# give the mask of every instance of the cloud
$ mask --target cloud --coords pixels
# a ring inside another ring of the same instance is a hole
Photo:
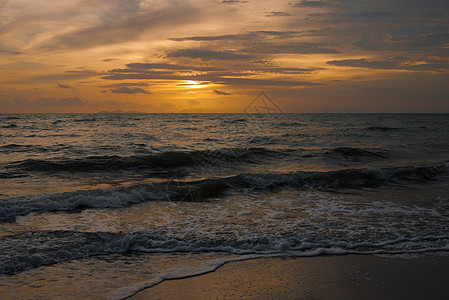
[[[74,9],[75,16],[72,16],[71,26],[66,28],[59,34],[53,34],[46,40],[40,43],[36,44],[36,49],[43,51],[62,49],[72,50],[75,49],[86,49],[94,47],[127,42],[138,39],[150,30],[154,32],[158,30],[164,31],[170,28],[191,22],[198,22],[202,17],[200,9],[193,4],[185,1],[180,2],[176,1],[157,1],[151,4],[145,1],[135,0],[122,1],[114,0],[112,1],[93,1],[94,3],[90,5],[86,3],[89,7],[84,10],[80,9]],[[60,25],[64,28],[65,23]],[[85,21],[87,18],[89,22]]]
[[[371,22],[375,22],[377,23],[381,21],[394,21],[402,19],[401,17],[405,16],[405,13],[399,12],[386,11],[372,10],[365,11],[360,11],[343,13],[340,15],[341,19],[347,22],[351,21],[352,22],[360,22],[364,23]]]
[[[442,55],[448,55],[447,45],[449,44],[449,36],[447,33],[439,32],[426,32],[418,34],[410,34],[405,32],[395,33],[390,33],[373,35],[368,37],[361,38],[354,44],[364,50],[387,50],[401,52],[421,52],[425,51],[429,54]],[[413,29],[413,31],[419,30],[420,31],[427,30],[423,27],[419,29]],[[411,30],[412,30],[412,27],[407,27]]]
[[[240,0],[223,0],[218,3],[220,4],[230,4],[232,5],[242,3],[240,4],[248,3],[248,1]]]
[[[43,75],[32,76],[27,78],[26,76],[22,81],[25,82],[45,82],[50,81],[52,82],[60,80],[65,80],[69,81],[73,80],[90,78],[98,76],[102,74],[92,70],[69,70],[62,73],[58,73]]]
[[[218,51],[198,49],[178,49],[176,50],[172,50],[167,52],[166,56],[170,58],[181,58],[200,59],[204,61],[215,60],[239,60],[250,59],[254,57],[247,54],[243,54],[233,51]]]
[[[214,90],[213,92],[218,95],[233,95],[229,93],[224,91],[218,90]]]
[[[280,38],[289,38],[295,36],[299,36],[305,33],[307,31],[250,31],[245,33],[239,34],[220,35],[212,36],[194,36],[179,38],[168,38],[171,40],[180,42],[185,41],[211,41],[232,40],[239,41],[258,40],[275,37]]]
[[[291,16],[293,15],[287,12],[273,11],[271,12],[269,12],[264,15],[267,17],[278,17]]]
[[[301,87],[318,85],[319,83],[305,81],[289,80],[288,78],[278,79],[250,78],[249,76],[257,75],[266,77],[275,74],[290,75],[291,78],[301,74],[310,74],[324,69],[322,68],[295,68],[279,67],[273,64],[258,63],[240,62],[240,60],[232,61],[231,59],[227,70],[205,66],[201,68],[204,72],[195,72],[194,70],[199,70],[199,67],[195,67],[161,63],[130,63],[126,65],[129,68],[109,70],[108,75],[103,77],[103,79],[110,80],[131,80],[135,79],[146,80],[187,81],[192,80],[206,84],[214,83],[216,84],[258,86],[264,85],[273,86],[282,86]],[[137,86],[132,83],[121,83],[112,85],[104,85],[101,87],[120,87]],[[177,82],[176,86],[192,85]],[[155,67],[160,68],[159,71],[153,71]],[[161,68],[170,68],[168,71]],[[193,70],[186,70],[191,67]]]
[[[0,56],[1,54],[10,55],[20,55],[25,53],[15,51],[11,51],[5,50],[0,49]]]
[[[295,54],[337,54],[342,52],[329,46],[326,43],[305,41],[301,38],[306,37],[319,36],[325,34],[325,31],[311,30],[304,30],[302,31],[251,31],[240,34],[230,35],[204,36],[194,36],[178,38],[172,38],[170,39],[178,42],[189,41],[195,41],[210,42],[207,44],[219,47],[224,43],[221,41],[226,41],[235,48],[240,50],[231,52],[230,59],[238,59],[234,55],[240,55],[241,59],[248,59],[255,56],[251,54],[261,53],[272,54],[288,53]],[[187,56],[193,58],[197,58],[201,56],[206,58],[215,56],[219,56],[220,52],[208,53],[211,50],[193,49],[171,50],[174,51],[180,51],[168,56]],[[204,53],[194,53],[204,51]]]
[[[109,58],[111,59],[103,59],[104,62],[109,62],[119,60],[117,59],[113,59]]]
[[[340,66],[347,67],[357,67],[361,68],[378,69],[398,69],[399,67],[399,63],[395,61],[389,61],[385,60],[381,61],[362,59],[349,59],[345,60],[338,60],[328,61],[327,64],[330,65]]]
[[[338,60],[328,61],[327,64],[336,66],[345,67],[353,67],[371,69],[398,70],[421,71],[449,71],[449,58],[440,58],[432,57],[434,58],[424,57],[397,57],[388,59],[380,60],[369,60],[364,58],[360,59],[354,59]]]
[[[310,7],[312,8],[329,6],[330,5],[328,2],[324,1],[311,1],[306,0],[302,1],[299,1],[292,3],[291,4],[292,7]]]
[[[135,80],[148,80],[152,79],[157,80],[180,80],[181,77],[172,73],[168,72],[150,72],[152,71],[144,72],[134,72],[129,70],[125,72],[127,70],[109,70],[110,74],[102,77],[102,79],[111,80],[128,80],[126,79]]]
[[[280,53],[303,54],[337,54],[341,53],[340,51],[332,48],[327,48],[325,43],[300,42],[294,43],[284,43],[270,44],[262,42],[258,44],[256,43],[244,49],[246,51],[252,53],[271,53],[276,54]]]
[[[100,86],[103,87],[107,88],[126,87],[130,87],[145,86],[149,86],[149,84],[144,82],[137,82],[133,83],[121,83],[106,85]]]
[[[212,71],[223,70],[220,68],[206,67],[190,66],[174,64],[166,63],[130,63],[125,66],[129,69],[123,69],[135,72],[139,71],[156,70],[181,70],[185,71],[189,70],[198,71]]]
[[[58,88],[69,89],[71,88],[71,86],[67,84],[57,83],[57,86]]]
[[[278,86],[303,87],[310,86],[325,85],[321,83],[298,81],[278,80],[268,79],[264,79],[242,78],[217,78],[214,80],[210,80],[217,83],[231,85],[264,86]]]
[[[131,87],[121,86],[123,87],[119,87],[109,90],[113,93],[126,94],[151,94],[151,92],[138,87]]]
[[[69,70],[65,71],[65,73],[76,74],[82,74],[91,75],[95,75],[99,74],[97,72],[93,70],[88,70],[83,69],[79,70]]]
[[[270,68],[265,68],[255,69],[256,71],[260,71],[265,73],[269,73],[288,74],[309,74],[311,73],[321,71],[326,69],[322,68],[286,68],[276,67],[272,67]]]

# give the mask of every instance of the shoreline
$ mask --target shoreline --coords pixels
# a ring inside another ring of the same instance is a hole
[[[290,257],[258,258],[240,261],[229,262],[208,273],[180,279],[168,279],[126,298],[135,300],[150,299],[234,299],[238,298],[251,299],[407,299],[449,299],[449,253],[443,252],[413,256],[400,256],[348,255],[305,257]]]

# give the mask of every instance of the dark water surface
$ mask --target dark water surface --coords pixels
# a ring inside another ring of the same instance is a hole
[[[0,114],[0,271],[1,277],[0,298],[71,297],[77,298],[96,295],[108,298],[122,298],[163,279],[206,272],[227,261],[262,256],[307,256],[354,253],[407,255],[449,250],[449,114]]]

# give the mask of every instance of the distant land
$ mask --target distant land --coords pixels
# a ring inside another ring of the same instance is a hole
[[[127,111],[119,110],[115,110],[113,111],[101,111],[96,113],[101,114],[112,114],[129,113],[137,113],[142,114],[146,112],[136,111]]]

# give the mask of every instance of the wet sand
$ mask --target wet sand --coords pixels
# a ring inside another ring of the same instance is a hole
[[[129,299],[135,300],[148,299],[302,299],[449,299],[449,254],[429,254],[417,257],[384,257],[364,255],[329,256],[303,258],[267,258],[228,263],[212,273],[184,279],[172,280],[167,280],[155,286],[140,292]]]

